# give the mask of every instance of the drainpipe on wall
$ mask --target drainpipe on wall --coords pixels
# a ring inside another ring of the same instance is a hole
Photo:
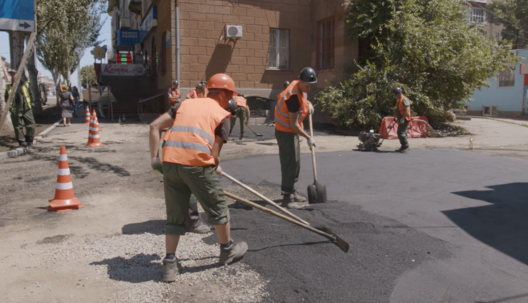
[[[180,26],[179,19],[179,4],[177,0],[176,0],[175,15],[175,28],[176,48],[176,77],[177,81],[181,84],[180,77],[180,39],[179,30]]]

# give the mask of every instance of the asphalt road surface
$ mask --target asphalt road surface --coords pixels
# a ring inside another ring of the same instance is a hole
[[[257,210],[232,207],[233,238],[248,241],[250,249],[244,261],[270,281],[267,290],[271,295],[269,302],[528,302],[528,249],[526,232],[528,228],[528,162],[466,151],[444,150],[413,150],[409,154],[356,152],[335,152],[317,154],[319,182],[326,185],[330,203],[312,206],[295,212],[316,226],[327,226],[352,245],[349,253],[345,254],[321,237]],[[249,184],[272,186],[279,192],[280,168],[278,155],[271,155],[223,162],[224,171]],[[307,185],[313,182],[310,154],[303,154],[299,191],[305,194]]]

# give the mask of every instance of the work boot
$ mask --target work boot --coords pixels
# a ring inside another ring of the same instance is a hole
[[[32,146],[33,145],[34,137],[26,136],[25,139],[28,146]]]
[[[174,282],[176,279],[176,275],[182,273],[183,269],[181,265],[178,261],[176,257],[172,258],[174,259],[166,259],[168,258],[163,259],[163,274],[162,281],[165,282]]]
[[[295,190],[293,193],[283,194],[283,199],[281,205],[283,207],[291,209],[298,209],[304,207],[306,202],[306,199],[298,194],[299,193]]]
[[[410,149],[410,147],[408,146],[404,147],[403,145],[399,150],[396,150],[396,152],[401,153],[407,153]]]
[[[248,249],[248,246],[246,242],[235,243],[231,238],[230,240],[231,244],[230,246],[226,248],[220,247],[220,252],[219,263],[226,265],[233,263],[236,259],[243,257]]]
[[[244,135],[245,134],[241,133],[239,139],[240,140],[242,140]]]
[[[212,229],[208,226],[202,223],[199,223],[201,224],[195,226],[191,226],[188,231],[188,232],[192,233],[203,234],[209,233],[211,230]]]
[[[27,147],[28,145],[28,143],[24,140],[26,139],[17,139],[18,142],[20,147]]]

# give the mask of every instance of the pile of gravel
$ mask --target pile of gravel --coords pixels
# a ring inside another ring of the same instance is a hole
[[[205,244],[203,237],[217,237],[211,234],[201,235],[189,234],[181,238],[177,253],[185,272],[178,276],[176,282],[169,284],[161,282],[162,262],[164,248],[164,236],[159,233],[146,233],[127,235],[116,235],[104,237],[100,235],[76,236],[67,236],[58,243],[52,240],[41,242],[43,250],[32,266],[36,266],[53,269],[54,264],[71,261],[90,266],[95,271],[89,275],[96,276],[96,280],[114,286],[118,291],[112,299],[116,302],[260,302],[267,294],[264,290],[267,282],[247,265],[241,262],[226,266],[218,266],[219,244]]]

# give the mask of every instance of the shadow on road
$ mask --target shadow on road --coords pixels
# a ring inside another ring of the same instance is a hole
[[[498,250],[523,263],[528,265],[528,244],[526,241],[526,236],[528,232],[528,183],[511,183],[499,185],[488,186],[491,190],[478,191],[480,190],[455,192],[454,194],[465,197],[490,203],[492,205],[444,211],[443,213],[452,221],[472,236],[484,243]]]
[[[502,298],[494,300],[488,301],[476,301],[476,303],[498,303],[507,302],[512,300],[519,299],[524,297],[528,297],[528,293],[527,293],[525,294],[524,294],[513,296]]]
[[[124,281],[132,283],[140,283],[150,281],[161,281],[162,264],[158,261],[162,258],[156,254],[147,255],[143,254],[138,254],[129,259],[126,259],[122,257],[118,257],[90,263],[90,265],[107,265],[107,272],[110,279],[118,281]]]
[[[164,235],[164,227],[167,220],[150,220],[144,222],[127,224],[122,227],[122,234],[129,234],[127,235],[148,233],[156,235]]]

